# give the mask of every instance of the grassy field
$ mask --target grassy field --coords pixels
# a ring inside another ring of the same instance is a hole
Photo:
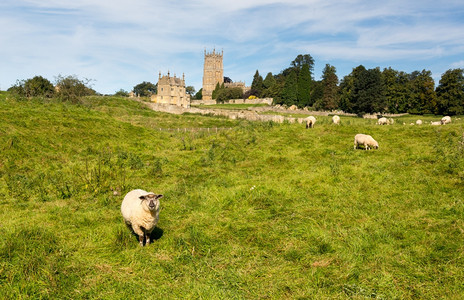
[[[365,298],[388,299],[460,299],[464,293],[464,158],[463,121],[454,119],[452,124],[444,126],[408,126],[417,116],[399,117],[392,126],[374,126],[374,120],[343,118],[341,126],[331,125],[329,117],[319,117],[314,129],[306,130],[302,124],[278,124],[241,121],[194,115],[177,116],[147,110],[142,104],[122,98],[90,97],[80,106],[40,100],[20,101],[0,93],[0,298],[114,299],[315,299]],[[159,224],[154,233],[155,242],[143,249],[123,224],[120,207],[123,196],[134,187],[164,194]],[[381,145],[376,151],[353,150],[353,138],[356,133],[371,134]],[[153,128],[184,128],[233,127],[218,133],[198,132],[181,133],[158,131]],[[427,122],[440,117],[420,117]]]

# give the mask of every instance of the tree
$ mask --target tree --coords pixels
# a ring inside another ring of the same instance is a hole
[[[340,84],[340,101],[339,108],[346,112],[355,113],[355,109],[354,107],[356,100],[356,93],[355,89],[356,89],[355,85],[357,80],[361,73],[365,72],[366,70],[364,66],[360,65],[352,70],[352,72],[343,78]]]
[[[269,89],[273,85],[276,83],[276,80],[270,71],[266,76],[264,80],[263,81],[263,86],[265,90]]]
[[[44,78],[41,76],[35,76],[35,77],[26,81],[24,86],[25,92],[27,97],[42,96],[48,97],[49,98],[53,96],[55,92],[55,89],[53,85],[49,80]]]
[[[152,94],[156,94],[157,92],[157,83],[156,85],[152,83],[144,81],[143,82],[135,86],[134,86],[133,90],[136,95],[140,97],[150,97]]]
[[[442,75],[438,86],[436,90],[438,101],[438,113],[443,114],[455,115],[460,114],[464,114],[464,80],[463,69],[449,69]]]
[[[194,99],[197,100],[201,100],[202,98],[202,88],[200,88],[200,90],[195,94]]]
[[[231,99],[241,99],[243,95],[243,91],[241,88],[237,87],[234,87],[230,88],[224,88],[220,89],[217,95],[217,99],[216,97],[217,102],[223,103]]]
[[[70,75],[66,77],[59,75],[56,77],[57,97],[64,101],[68,101],[74,103],[78,103],[82,97],[86,96],[95,95],[96,93],[90,86],[91,79],[86,79],[80,80],[74,75]]]
[[[53,85],[49,80],[44,78],[41,76],[36,76],[31,79],[24,80],[20,81],[17,81],[16,85],[13,86],[8,90],[20,96],[25,97],[38,97],[40,96],[50,98],[55,94],[55,89]]]
[[[309,70],[311,74],[313,71],[314,64],[314,60],[309,53],[304,55],[300,54],[291,62],[291,66],[296,69],[299,70],[301,70],[306,63],[309,67]]]
[[[219,81],[216,85],[216,86],[212,93],[212,99],[217,99],[217,96],[221,90],[225,88],[223,82],[220,86]]]
[[[128,97],[129,95],[129,93],[123,89],[121,89],[115,93],[114,96],[124,97]]]
[[[381,73],[379,68],[375,68],[373,69],[365,70],[359,73],[355,81],[355,96],[354,109],[356,113],[364,113],[385,112],[385,96],[384,87],[382,82]]]
[[[411,79],[409,89],[410,87],[410,94],[408,112],[417,114],[434,113],[438,112],[438,107],[437,98],[435,90],[434,82],[431,71],[425,70],[420,71],[422,72],[416,71],[410,74]]]
[[[190,95],[191,98],[193,98],[195,94],[195,88],[192,86],[186,86],[185,89],[186,89],[186,93],[189,95]]]
[[[260,92],[254,89],[250,89],[248,90],[244,93],[243,94],[243,99],[248,99],[250,96],[259,97]]]
[[[310,106],[311,104],[310,94],[311,90],[311,74],[309,69],[309,65],[305,63],[302,67],[301,71],[299,73],[297,83],[297,90],[298,96],[297,94],[298,99],[297,102],[299,107],[301,107]]]
[[[320,81],[312,81],[311,86],[311,106],[312,106],[317,109],[322,109],[320,104],[322,103],[323,91],[323,87],[321,79]]]
[[[385,93],[382,81],[380,69],[378,68],[366,70],[364,66],[361,65],[353,69],[352,73],[346,76],[343,80],[340,86],[341,93],[340,96],[340,108],[345,111],[359,114],[366,113],[382,112],[385,111]]]
[[[292,70],[285,80],[285,83],[281,96],[283,104],[287,105],[288,106],[294,105],[297,103],[298,97],[298,92],[297,75],[295,70]]]
[[[261,75],[259,73],[257,69],[256,71],[251,85],[251,89],[254,90],[258,91],[258,95],[255,95],[259,97],[262,92],[263,92],[264,88],[263,79]]]
[[[276,82],[270,86],[266,91],[266,92],[265,96],[268,97],[273,98],[274,105],[275,104],[283,104],[283,100],[282,97],[283,91],[285,84],[285,77],[280,74],[274,77]]]
[[[408,74],[404,72],[400,72],[395,70],[391,68],[385,68],[382,73],[382,78],[385,88],[385,96],[386,104],[388,112],[393,113],[402,113],[407,112],[410,91],[409,90],[409,81]]]
[[[328,64],[327,63],[323,71],[321,84],[322,86],[322,96],[320,101],[317,105],[317,109],[326,110],[333,110],[338,108],[338,78],[336,74],[336,68]]]

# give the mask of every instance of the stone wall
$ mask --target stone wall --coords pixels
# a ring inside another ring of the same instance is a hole
[[[272,105],[273,99],[274,98],[260,98],[258,99],[232,99],[227,102],[223,103],[226,104],[263,104]],[[218,104],[216,100],[191,100],[191,105],[213,105]]]
[[[244,119],[252,121],[270,121],[278,123],[288,122],[291,123],[304,123],[306,118],[297,118],[276,114],[277,115],[267,114],[258,114],[258,112],[273,111],[277,113],[289,113],[290,111],[284,108],[268,107],[251,107],[246,110],[207,109],[205,108],[192,107],[186,108],[177,106],[139,101],[152,109],[157,111],[175,114],[191,113],[205,115],[223,116],[232,119]],[[291,110],[291,113],[308,115],[321,116],[336,115],[355,116],[355,114],[351,114],[340,112],[330,112],[310,111],[302,109],[298,109],[296,110]],[[395,115],[390,115],[390,117],[394,116],[396,117],[405,114],[399,114]]]

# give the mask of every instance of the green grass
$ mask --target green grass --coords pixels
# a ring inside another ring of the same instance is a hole
[[[425,299],[460,298],[464,291],[464,234],[464,195],[463,120],[444,126],[408,126],[417,116],[401,117],[393,126],[377,126],[374,120],[343,117],[341,126],[332,125],[329,117],[319,117],[314,129],[306,130],[302,124],[279,124],[239,121],[196,115],[177,116],[151,111],[139,103],[122,98],[108,97],[88,97],[81,106],[40,100],[16,101],[3,92],[0,99],[0,298],[119,299],[181,299],[332,298]],[[136,187],[164,194],[155,243],[142,248],[124,225],[119,210],[123,195]],[[355,133],[371,134],[380,144],[380,149],[373,151],[352,150]],[[153,128],[234,127],[218,133],[196,132],[164,132]],[[426,116],[421,119],[429,121],[440,117]]]

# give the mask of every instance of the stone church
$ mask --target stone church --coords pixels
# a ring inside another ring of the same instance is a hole
[[[203,86],[202,95],[202,100],[212,100],[212,94],[218,82],[220,85],[224,82],[223,67],[223,51],[216,53],[214,49],[213,52],[207,53],[205,49],[204,58]]]
[[[207,53],[205,49],[204,58],[203,87],[202,94],[202,100],[212,100],[212,94],[217,84],[221,85],[224,83],[224,87],[237,87],[242,89],[244,93],[250,88],[246,87],[244,82],[231,82],[233,81],[226,82],[224,81],[223,58],[223,50],[221,53],[217,52],[213,48],[213,52]]]

